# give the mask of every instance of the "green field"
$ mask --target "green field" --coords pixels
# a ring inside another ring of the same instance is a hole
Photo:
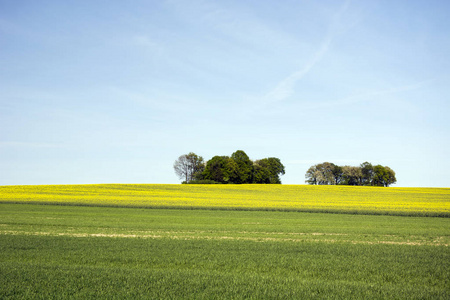
[[[0,209],[0,299],[122,299],[129,298],[172,299],[450,299],[450,269],[450,221],[445,217],[401,216],[370,214],[320,213],[268,210],[193,209],[189,205],[182,209],[168,209],[127,207],[125,187],[131,190],[132,199],[139,193],[137,186],[120,186],[116,199],[122,199],[124,205],[105,206],[103,195],[113,195],[110,184],[106,193],[97,188],[97,198],[90,203],[62,202],[50,203],[37,196],[7,201],[4,192]],[[34,190],[46,190],[41,194],[55,201],[59,192],[63,199],[77,199],[76,189],[90,190],[87,196],[80,193],[78,197],[84,201],[94,194],[94,186],[57,186],[53,189],[34,186]],[[325,201],[337,203],[338,197],[330,195],[330,189],[325,188],[320,192]],[[448,207],[448,199],[442,197],[437,201],[428,196],[427,201]],[[253,198],[261,187],[253,195],[248,186],[242,186],[239,192]],[[172,186],[175,190],[174,197],[183,198],[178,187]],[[227,193],[236,194],[240,187],[232,187]],[[163,193],[157,189],[153,192],[145,191],[143,195]],[[193,196],[194,192],[185,194],[185,199]],[[170,192],[163,185],[166,198]],[[227,199],[222,195],[216,194],[218,199]],[[283,186],[276,186],[277,191],[283,190]],[[417,199],[411,199],[411,203],[418,203]],[[64,194],[61,190],[72,191]],[[372,195],[373,200],[380,195]]]

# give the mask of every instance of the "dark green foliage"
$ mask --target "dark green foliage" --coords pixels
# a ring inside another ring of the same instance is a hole
[[[380,165],[373,166],[369,162],[365,162],[358,166],[338,166],[332,163],[326,162],[309,167],[305,175],[306,183],[314,185],[336,185],[341,184],[341,185],[364,186],[383,186],[387,187],[395,183],[396,183],[395,172],[387,166],[384,167]]]
[[[362,185],[372,185],[374,174],[374,169],[371,163],[367,162],[365,162],[360,165],[362,176],[362,182],[361,180]]]
[[[388,167],[384,167],[380,165],[376,165],[373,169],[373,185],[376,186],[384,186],[386,187],[396,182],[395,173],[393,170]]]
[[[231,159],[227,156],[215,156],[207,162],[205,169],[203,172],[203,178],[207,180],[212,180],[219,183],[229,183],[234,181],[238,176],[237,164]]]
[[[245,152],[241,150],[238,150],[231,155],[231,159],[237,164],[237,172],[236,181],[233,183],[252,183],[252,175],[253,163],[249,158]]]
[[[271,175],[268,167],[267,164],[264,164],[264,161],[255,161],[254,165],[253,166],[253,174],[252,179],[253,177],[253,183],[263,184],[267,184],[270,183],[270,179]]]
[[[343,171],[341,166],[336,165],[332,164],[332,168],[331,172],[333,177],[334,183],[336,185],[342,184],[341,183],[343,179]]]
[[[253,162],[244,151],[238,150],[230,156],[215,156],[204,164],[201,172],[196,172],[191,178],[191,180],[187,180],[182,183],[202,183],[204,179],[208,181],[204,183],[211,183],[211,181],[215,183],[230,184],[247,184],[251,183],[268,184],[281,184],[280,176],[285,174],[285,167],[278,158],[272,157],[266,158]]]
[[[279,176],[285,174],[285,169],[280,160],[276,158],[271,157],[269,158],[262,159],[255,162],[254,177],[254,183],[280,184],[281,182]]]

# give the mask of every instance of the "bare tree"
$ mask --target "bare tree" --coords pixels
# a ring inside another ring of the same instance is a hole
[[[324,163],[318,164],[310,167],[305,176],[306,178],[305,182],[310,184],[325,185],[332,185],[336,184],[340,181],[339,177],[340,175],[336,173],[336,167],[333,163],[325,162]]]
[[[306,179],[305,181],[306,183],[314,185],[319,184],[320,171],[318,170],[317,165],[313,165],[315,166],[311,166],[306,173],[305,177]]]
[[[203,171],[204,167],[204,162],[202,157],[197,155],[191,151],[189,154],[181,155],[174,163],[174,170],[177,176],[181,179],[185,179],[186,182],[193,180]]]

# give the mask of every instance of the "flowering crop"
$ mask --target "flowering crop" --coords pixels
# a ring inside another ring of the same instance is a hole
[[[27,186],[0,186],[0,202],[7,203],[29,203],[71,205],[138,207],[161,208],[191,208],[254,210],[318,211],[324,212],[345,213],[380,214],[430,216],[450,217],[450,188],[396,188],[333,186],[277,185],[190,185],[148,184],[100,184],[98,185],[49,185]]]

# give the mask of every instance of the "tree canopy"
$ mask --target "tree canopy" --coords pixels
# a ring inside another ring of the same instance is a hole
[[[370,162],[365,162],[358,166],[338,166],[329,162],[326,162],[314,165],[309,168],[305,175],[305,183],[316,185],[345,185],[368,186],[382,186],[387,187],[397,182],[396,181],[395,172],[387,166],[378,165],[374,166]]]
[[[281,184],[280,176],[285,174],[285,167],[278,158],[272,157],[260,159],[253,162],[243,150],[238,150],[230,156],[215,156],[205,163],[202,157],[197,155],[192,152],[186,155],[182,155],[174,164],[175,173],[182,179],[185,179],[183,183],[217,183],[228,184],[226,183],[241,184],[259,183],[262,184]],[[183,167],[186,165],[185,160],[196,162],[186,164],[190,166],[195,164],[196,168],[188,167]],[[183,170],[194,170],[192,171],[179,171],[180,167]]]

